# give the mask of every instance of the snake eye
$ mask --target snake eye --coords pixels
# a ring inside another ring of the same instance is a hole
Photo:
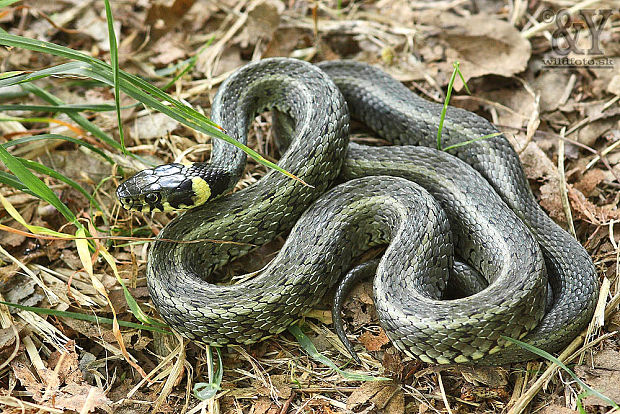
[[[160,197],[159,193],[149,193],[145,195],[145,201],[151,204],[157,203],[159,201]]]
[[[131,205],[132,201],[131,197],[125,197],[123,200],[124,203],[129,205],[130,203]]]

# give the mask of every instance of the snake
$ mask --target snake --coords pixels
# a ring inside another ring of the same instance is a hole
[[[427,363],[508,364],[538,357],[509,339],[517,339],[548,352],[557,352],[573,340],[590,322],[598,299],[598,279],[592,260],[581,244],[545,214],[534,198],[518,155],[504,135],[482,116],[450,106],[445,111],[441,133],[442,151],[436,146],[443,105],[425,100],[378,67],[350,60],[320,62],[316,65],[292,58],[270,58],[252,62],[236,70],[220,85],[212,104],[211,119],[237,141],[246,145],[253,118],[270,109],[282,154],[277,165],[296,176],[298,181],[272,169],[253,184],[232,192],[245,168],[247,153],[220,139],[213,140],[210,161],[186,164],[172,163],[141,171],[118,186],[117,195],[125,209],[146,212],[185,209],[160,231],[150,249],[147,266],[147,284],[152,301],[164,320],[176,331],[190,340],[214,346],[246,345],[275,336],[297,322],[329,293],[336,290],[334,308],[339,310],[344,298],[359,276],[372,277],[373,296],[380,325],[396,348]],[[278,254],[258,273],[235,284],[217,283],[212,279],[214,270],[287,232],[288,236]],[[392,145],[370,146],[350,142],[350,119],[355,119]],[[385,246],[383,254],[372,262],[360,264],[360,256],[375,246]],[[449,292],[468,272],[475,282],[461,282],[462,287],[476,285],[467,295]],[[342,318],[335,314],[341,339]]]

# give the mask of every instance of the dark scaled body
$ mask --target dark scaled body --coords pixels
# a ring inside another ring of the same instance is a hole
[[[273,58],[243,66],[227,79],[218,90],[210,117],[236,139],[245,144],[250,123],[258,112],[273,109],[291,123],[275,127],[290,134],[284,141],[289,144],[278,165],[312,185],[307,187],[275,171],[270,171],[257,183],[241,191],[219,197],[174,219],[160,232],[149,257],[147,277],[150,294],[161,315],[177,331],[191,339],[214,345],[251,343],[280,332],[313,307],[353,264],[355,257],[368,248],[381,244],[390,244],[376,267],[373,286],[380,322],[397,348],[426,361],[442,363],[504,363],[528,359],[534,356],[508,344],[501,335],[522,339],[551,353],[568,344],[589,322],[597,299],[598,285],[592,262],[579,243],[549,219],[535,202],[517,156],[504,136],[473,142],[448,153],[409,145],[435,146],[441,106],[421,99],[384,72],[364,64],[349,61],[327,62],[317,67],[295,59]],[[207,283],[211,271],[292,228],[290,235],[280,253],[259,275],[231,287]],[[478,115],[450,107],[443,127],[444,147],[497,132],[494,127]],[[456,253],[485,278],[490,287],[469,297],[442,301]],[[224,170],[226,185],[208,184],[212,193],[237,181],[246,161],[245,153],[220,140],[214,140],[210,168]],[[348,144],[349,112],[382,137],[403,147],[372,148]],[[214,239],[236,243],[170,243],[160,239]],[[129,185],[162,186],[147,173]],[[553,291],[554,302],[544,311],[548,281]],[[329,190],[336,179],[348,181]]]

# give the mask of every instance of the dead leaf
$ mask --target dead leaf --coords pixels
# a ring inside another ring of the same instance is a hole
[[[52,352],[48,360],[49,367],[56,373],[60,381],[65,384],[78,382],[82,382],[83,378],[80,370],[79,369],[78,355],[75,351],[75,345],[74,341],[69,341],[65,346],[68,352],[61,353],[57,351]]]
[[[179,45],[183,44],[179,36],[173,36],[167,35],[155,43],[152,50],[157,54],[149,59],[153,64],[164,66],[183,58],[186,56],[186,52],[184,48]]]
[[[583,176],[578,182],[574,184],[575,189],[581,191],[586,197],[590,197],[598,185],[606,178],[606,174],[602,170],[598,169],[593,169],[586,172]]]
[[[385,370],[385,376],[396,378],[401,382],[406,380],[419,371],[422,366],[422,362],[420,360],[407,358],[404,362],[401,353],[393,346],[389,346],[383,354],[382,365]]]
[[[11,327],[7,327],[9,328],[0,329],[0,356],[4,356],[2,354],[3,351],[8,351],[7,356],[12,352],[15,345],[16,336],[15,335],[15,328]]]
[[[404,396],[400,385],[389,382],[381,382],[372,381],[366,382],[351,394],[347,400],[347,409],[358,411],[360,407],[372,404],[375,408],[377,412],[388,414],[397,414],[404,413]]]
[[[539,189],[540,197],[539,202],[541,206],[553,220],[561,224],[566,224],[567,220],[561,200],[559,190],[559,182],[554,181],[543,184]]]
[[[159,2],[153,1],[151,6],[148,11],[145,23],[151,26],[150,35],[150,43],[154,42],[179,24],[185,14],[193,5],[196,0],[174,0],[171,5],[166,5]]]
[[[270,388],[266,387],[263,382],[258,380],[252,381],[253,388],[239,391],[240,393],[235,392],[235,395],[242,397],[248,394],[255,396],[256,395],[273,398],[275,393],[279,399],[286,400],[292,395],[292,389],[290,385],[290,378],[286,375],[270,375]]]
[[[96,406],[112,403],[101,388],[92,386],[86,383],[78,366],[78,358],[73,343],[68,343],[68,352],[64,353],[55,352],[51,354],[48,362],[53,369],[44,368],[37,371],[41,381],[37,379],[31,370],[24,364],[18,361],[11,362],[11,367],[15,375],[23,386],[31,393],[33,400],[40,404],[56,408],[67,409],[82,412],[92,412]],[[54,366],[60,362],[59,368]]]
[[[258,401],[254,406],[254,414],[277,414],[279,410],[277,406],[270,399],[266,397],[259,397]]]
[[[540,95],[540,112],[550,112],[556,110],[560,104],[569,78],[569,74],[558,70],[552,70],[550,71],[542,71],[539,77],[536,78],[532,84],[532,86],[536,92]]]
[[[290,377],[286,375],[271,375],[270,377],[272,385],[276,388],[279,398],[286,400],[290,397],[292,393],[292,389],[290,385]]]
[[[615,75],[608,84],[606,88],[608,92],[613,94],[616,95],[620,95],[620,75]]]
[[[577,140],[582,143],[591,147],[595,145],[596,141],[606,133],[617,126],[617,120],[613,118],[609,119],[600,119],[592,121],[580,128],[577,135]]]
[[[506,399],[510,397],[510,395],[507,389],[503,387],[473,386],[469,384],[464,384],[461,390],[461,399],[468,401],[481,401],[491,399]]]
[[[384,330],[381,327],[378,335],[375,335],[369,331],[365,332],[358,337],[359,342],[361,342],[368,351],[377,351],[381,349],[385,345],[389,343],[389,340]]]
[[[142,139],[152,139],[166,136],[170,132],[171,132],[178,127],[179,123],[175,120],[162,113],[154,113],[135,119],[134,127],[137,132],[137,136]]]
[[[575,371],[587,384],[615,402],[620,402],[620,352],[612,349],[605,349],[594,356],[594,369],[584,365],[575,367]],[[589,396],[582,400],[584,407],[595,406],[611,407],[610,404],[595,396]]]
[[[280,22],[280,16],[286,6],[279,0],[263,0],[254,3],[248,7],[248,17],[243,29],[239,35],[235,38],[235,42],[239,43],[242,48],[255,44],[259,41],[270,40],[277,28]]]
[[[60,407],[80,412],[92,412],[97,407],[99,407],[105,404],[110,404],[112,401],[107,398],[103,389],[86,384],[77,384],[76,383],[65,385],[55,397],[54,402],[55,407]]]
[[[531,53],[531,45],[512,24],[485,14],[480,14],[468,18],[454,19],[452,15],[448,21],[441,21],[446,26],[439,36],[449,45],[446,51],[446,62],[450,67],[447,73],[452,73],[451,64],[455,61],[459,61],[461,71],[466,81],[473,78],[489,74],[494,74],[508,77],[521,72],[525,70]],[[454,86],[459,91],[463,85],[458,76]]]
[[[497,124],[517,128],[524,127],[536,107],[535,97],[524,89],[505,88],[487,92],[483,91],[478,95],[492,102],[501,104],[501,105],[510,109],[510,111],[501,107],[497,107]]]
[[[351,324],[354,330],[359,328],[371,322],[376,319],[376,313],[373,300],[372,299],[372,284],[364,281],[353,288],[349,297],[345,303],[343,309],[345,316],[352,319]]]
[[[38,381],[35,376],[26,365],[22,363],[17,361],[13,361],[10,365],[16,378],[20,381],[21,385],[25,387],[27,391],[32,394],[32,398],[36,401],[40,401],[43,395],[45,385],[39,382]]]
[[[500,388],[506,386],[508,383],[508,373],[503,367],[485,366],[456,366],[456,370],[462,374],[466,381],[474,385],[484,384],[488,387],[495,388]]]
[[[218,76],[231,71],[242,66],[245,62],[243,60],[241,56],[241,51],[240,47],[235,45],[228,48],[224,50],[218,59],[215,67],[212,73],[212,76]]]
[[[76,28],[83,33],[88,35],[95,40],[99,49],[103,51],[110,51],[109,35],[107,23],[105,16],[101,16],[96,12],[95,8],[90,7],[85,10],[85,12],[80,15],[76,23]],[[114,30],[117,39],[119,39],[121,28],[121,22],[115,18],[114,25]]]
[[[520,154],[520,158],[523,164],[526,175],[529,180],[534,180],[543,184],[539,187],[540,198],[540,204],[551,218],[560,223],[566,223],[566,219],[560,196],[559,175],[556,166],[540,148],[536,143],[532,141],[527,146]],[[517,142],[524,140],[524,136],[516,135]]]
[[[612,219],[620,219],[620,210],[611,210],[607,208],[597,206],[588,200],[582,192],[569,185],[568,192],[568,196],[572,207],[575,212],[577,217],[594,224],[601,225],[608,222]]]
[[[553,404],[547,406],[541,411],[538,413],[543,414],[574,414],[576,411],[566,407]]]
[[[263,54],[263,58],[281,56],[289,56],[292,51],[296,49],[299,43],[303,43],[303,47],[308,47],[311,43],[311,38],[307,36],[306,32],[298,28],[283,28],[275,31]]]

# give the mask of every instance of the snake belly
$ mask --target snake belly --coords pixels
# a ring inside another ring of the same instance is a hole
[[[380,323],[397,348],[426,361],[501,364],[535,357],[502,339],[502,335],[522,339],[549,352],[557,351],[575,337],[591,319],[599,288],[593,264],[581,245],[546,216],[534,200],[516,152],[502,135],[461,146],[448,153],[417,146],[434,146],[442,106],[425,101],[377,68],[351,61],[329,62],[315,66],[294,59],[272,58],[246,65],[235,72],[221,85],[214,101],[211,118],[237,140],[245,144],[252,117],[269,108],[288,115],[293,123],[288,148],[278,164],[312,186],[305,186],[272,170],[252,186],[212,201],[175,218],[159,233],[158,238],[183,240],[206,239],[230,241],[235,243],[172,243],[161,240],[153,244],[146,271],[150,294],[162,317],[181,335],[211,345],[248,344],[282,331],[317,303],[352,265],[356,256],[372,246],[389,244],[375,275],[373,286]],[[282,250],[258,276],[237,285],[216,285],[205,281],[212,271],[248,251],[293,228]],[[442,132],[444,147],[497,132],[489,122],[471,112],[449,107]],[[489,288],[466,298],[441,301],[454,262],[454,250],[489,281]],[[371,148],[348,143],[349,113],[398,147]],[[231,145],[215,139],[211,162],[241,175],[246,155]],[[544,312],[547,280],[553,291],[554,302]],[[338,177],[348,181],[327,191]]]

